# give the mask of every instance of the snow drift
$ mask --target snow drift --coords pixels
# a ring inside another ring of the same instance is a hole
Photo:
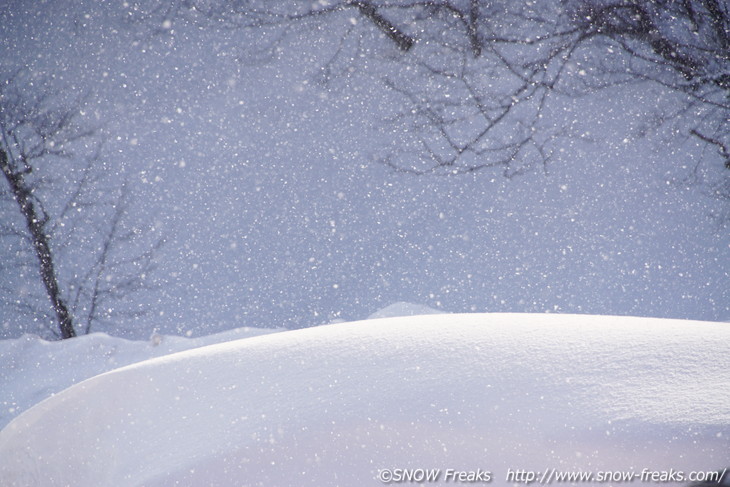
[[[514,484],[506,475],[516,469],[599,472],[607,469],[639,472],[643,469],[685,471],[722,469],[730,464],[730,359],[727,352],[730,335],[728,324],[621,317],[488,314],[402,317],[332,325],[236,340],[155,358],[99,375],[73,386],[26,411],[0,432],[0,477],[6,486],[105,486],[380,485],[379,475],[388,469],[429,468],[492,472],[492,485]]]
[[[17,339],[0,340],[0,429],[21,412],[44,399],[80,381],[120,367],[152,358],[207,345],[281,331],[283,329],[243,327],[201,337],[191,338],[153,333],[149,340],[142,341],[126,339],[101,333],[96,333],[80,336],[73,340],[47,341],[33,335],[26,335]]]

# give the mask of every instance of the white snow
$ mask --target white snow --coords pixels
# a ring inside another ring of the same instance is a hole
[[[26,335],[17,339],[0,340],[0,429],[13,418],[34,404],[82,380],[122,366],[159,356],[211,344],[280,331],[280,329],[262,328],[239,328],[203,337],[186,338],[153,333],[148,341],[134,341],[99,333],[81,336],[71,341],[47,341],[32,335]]]
[[[153,358],[92,377],[31,407],[0,431],[0,478],[6,486],[180,486],[381,485],[377,475],[400,468],[441,469],[441,483],[446,469],[491,471],[493,485],[506,485],[510,469],[598,472],[605,469],[640,472],[644,469],[693,471],[722,469],[730,465],[730,403],[726,392],[730,379],[730,327],[723,323],[603,316],[504,314],[441,314],[344,323],[235,340]],[[11,342],[15,348],[25,346],[27,361],[10,387],[13,391],[23,380],[33,383],[43,374],[62,374],[107,360],[110,348],[86,348],[75,364],[34,369],[30,364],[47,350],[79,350],[84,338],[49,345],[27,338]],[[135,347],[137,358],[161,348],[113,340],[117,361]],[[19,353],[1,354],[4,369]],[[104,343],[101,335],[86,338],[89,342]]]

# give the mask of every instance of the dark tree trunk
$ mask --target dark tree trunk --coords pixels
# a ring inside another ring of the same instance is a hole
[[[66,339],[76,336],[72,318],[67,306],[61,295],[56,275],[53,257],[49,243],[49,238],[45,231],[45,226],[47,222],[46,214],[40,216],[33,201],[30,189],[24,181],[25,172],[13,170],[8,160],[8,155],[5,151],[0,149],[0,166],[10,187],[21,213],[25,219],[34,249],[38,258],[41,277],[57,318],[62,338]]]

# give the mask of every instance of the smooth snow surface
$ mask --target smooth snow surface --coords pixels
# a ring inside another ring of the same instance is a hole
[[[154,332],[147,341],[134,341],[99,333],[80,336],[73,340],[47,341],[33,335],[26,335],[17,339],[0,340],[0,425],[0,429],[21,412],[44,399],[76,383],[107,371],[155,357],[212,344],[281,331],[281,329],[244,327],[206,336],[194,338],[161,335]]]
[[[278,486],[381,485],[376,476],[383,469],[407,468],[481,470],[493,473],[492,485],[507,485],[508,469],[546,469],[595,472],[605,469],[700,470],[723,469],[730,464],[730,403],[727,392],[730,381],[730,328],[727,324],[638,318],[554,315],[481,314],[416,316],[337,324],[221,343],[148,360],[88,379],[38,404],[15,419],[0,434],[0,478],[6,486]]]

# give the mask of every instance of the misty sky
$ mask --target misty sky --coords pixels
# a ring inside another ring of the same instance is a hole
[[[730,320],[730,239],[723,219],[728,203],[709,198],[700,187],[686,184],[687,170],[698,155],[667,145],[668,134],[651,128],[652,115],[672,98],[645,86],[625,86],[550,107],[555,127],[570,126],[574,135],[564,140],[551,164],[508,179],[498,169],[451,177],[397,173],[377,160],[380,149],[405,143],[406,133],[384,128],[383,119],[391,115],[392,95],[382,86],[383,66],[366,60],[357,64],[354,72],[323,82],[321,67],[337,45],[337,37],[325,31],[290,35],[275,58],[257,60],[241,53],[257,36],[241,30],[200,29],[184,22],[160,26],[160,32],[125,23],[122,3],[20,1],[1,7],[0,59],[3,66],[27,66],[50,77],[57,90],[91,94],[93,109],[88,115],[104,123],[104,169],[115,177],[128,179],[134,192],[127,220],[156,228],[167,238],[153,277],[158,289],[124,299],[150,304],[150,314],[95,330],[147,337],[154,327],[164,332],[202,334],[240,326],[305,327],[342,319],[359,319],[395,301],[410,301],[453,312],[549,312],[629,315],[710,320]],[[35,331],[28,317],[12,315],[3,334],[16,336],[20,329]],[[374,50],[390,48],[380,35],[364,39]],[[3,202],[3,216],[16,208]]]

